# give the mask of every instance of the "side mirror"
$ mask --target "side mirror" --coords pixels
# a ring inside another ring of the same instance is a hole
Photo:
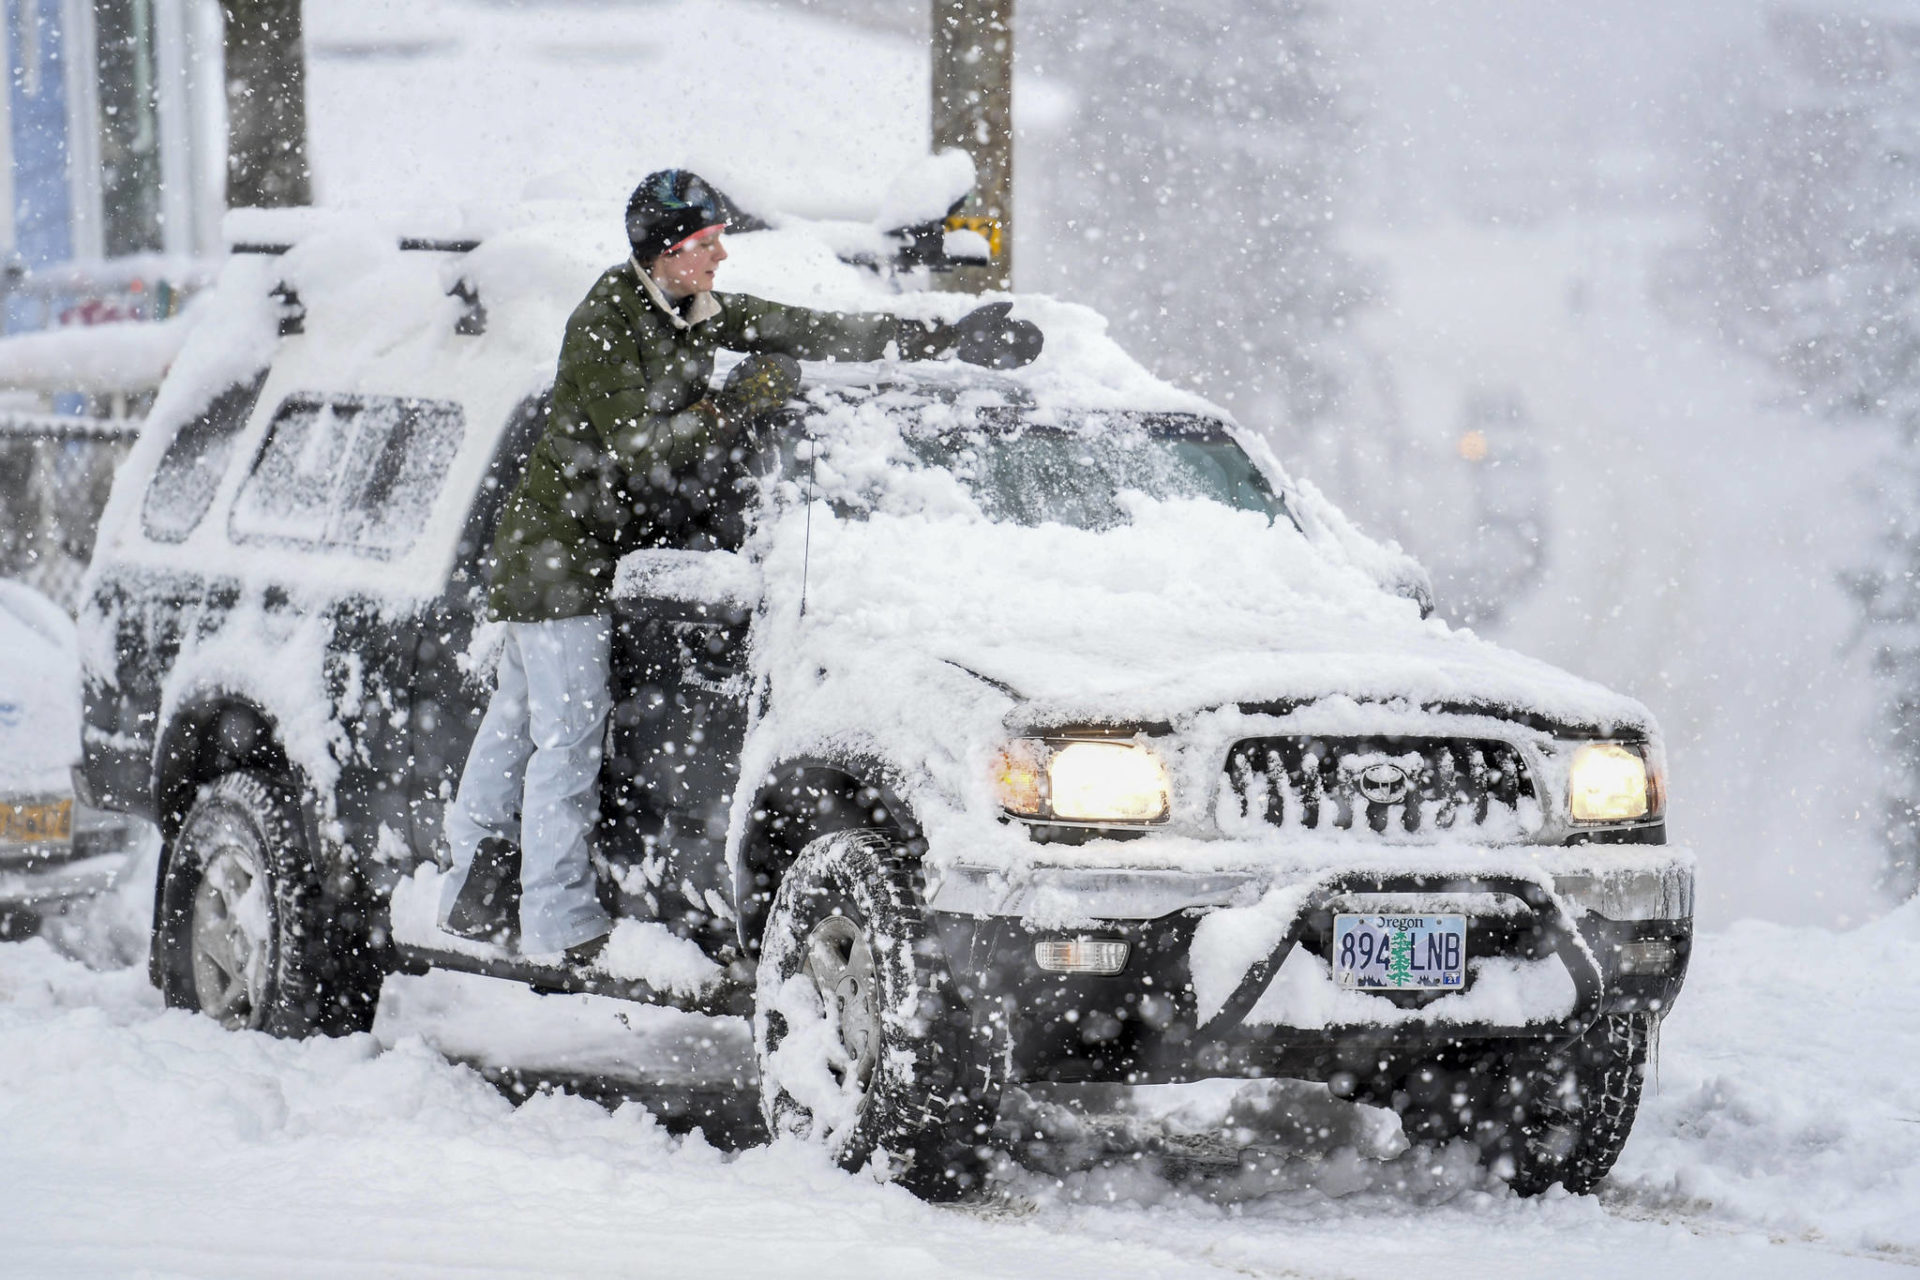
[[[1329,548],[1381,586],[1384,591],[1415,601],[1423,619],[1433,616],[1436,607],[1431,578],[1424,567],[1392,541],[1381,542],[1363,533],[1311,483],[1298,479],[1284,494],[1309,541]]]
[[[1413,564],[1410,572],[1394,577],[1383,584],[1396,595],[1412,600],[1418,605],[1422,619],[1430,618],[1436,611],[1435,599],[1430,578],[1423,567]]]

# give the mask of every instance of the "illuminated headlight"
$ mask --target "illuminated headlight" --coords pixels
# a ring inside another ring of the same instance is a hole
[[[1007,745],[996,757],[994,780],[999,801],[1008,812],[1024,817],[1089,822],[1156,822],[1166,817],[1170,804],[1168,774],[1156,753],[1134,742],[1019,739]]]
[[[1660,808],[1658,779],[1650,772],[1643,747],[1599,741],[1580,746],[1574,753],[1569,774],[1569,812],[1575,822],[1596,823],[1624,822],[1658,815]]]

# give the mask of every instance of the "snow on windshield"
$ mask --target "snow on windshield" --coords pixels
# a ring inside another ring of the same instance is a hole
[[[1202,500],[1291,522],[1284,500],[1219,421],[1193,415],[1108,412],[1065,413],[991,403],[967,404],[944,400],[904,401],[896,396],[879,396],[863,402],[833,404],[824,411],[782,424],[778,473],[790,499],[804,489],[845,514],[935,512],[1033,527],[1051,523],[1095,532],[1130,522],[1129,503],[1136,498]]]
[[[1347,696],[1499,703],[1588,723],[1645,722],[1641,707],[1427,619],[1339,539],[1308,536],[1279,474],[1258,469],[1220,418],[1024,404],[1019,389],[984,379],[937,394],[923,385],[815,389],[810,412],[783,425],[772,486],[775,503],[747,550],[763,563],[772,624],[759,649],[768,661],[864,672],[866,687],[835,716],[863,707],[875,725],[895,720],[879,671],[889,650],[901,664],[942,659],[1024,693],[1109,718],[1171,716],[1247,698]],[[904,700],[925,706],[926,690]]]

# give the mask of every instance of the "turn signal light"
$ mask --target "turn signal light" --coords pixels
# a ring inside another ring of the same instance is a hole
[[[1045,745],[1037,740],[1023,739],[1010,743],[996,755],[993,772],[993,779],[1000,802],[1010,813],[1032,817],[1042,816],[1046,811],[1045,781],[1046,777]]]
[[[1130,953],[1130,943],[1121,939],[1091,938],[1057,938],[1038,941],[1034,949],[1035,962],[1041,969],[1051,972],[1089,974],[1110,976],[1123,971]]]

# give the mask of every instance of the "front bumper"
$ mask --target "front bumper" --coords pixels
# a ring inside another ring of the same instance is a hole
[[[1490,1042],[1572,1040],[1605,1013],[1666,1010],[1683,981],[1692,941],[1693,873],[1686,853],[1660,847],[1594,857],[1590,848],[1532,852],[1488,851],[1486,860],[1426,855],[1391,866],[1324,863],[1313,868],[1030,867],[1018,874],[962,865],[948,867],[930,886],[929,903],[960,987],[980,1017],[1006,1020],[1015,1078],[1044,1081],[1166,1082],[1226,1076],[1332,1079],[1343,1073],[1369,1077]],[[1375,1001],[1378,1017],[1294,1019],[1267,995],[1283,965],[1326,961],[1334,911],[1351,908],[1354,894],[1416,896],[1436,910],[1469,903],[1469,957],[1498,957],[1545,970],[1563,969],[1572,989],[1567,1005],[1536,1016],[1454,1016],[1443,999],[1426,993],[1346,994],[1345,1011]],[[1276,902],[1282,909],[1265,917],[1272,930],[1227,993],[1196,991],[1193,954],[1202,921],[1225,912],[1257,929],[1257,913]],[[1111,977],[1046,972],[1035,963],[1035,943],[1059,937],[1116,938],[1131,946],[1126,968]],[[1491,900],[1508,904],[1505,911],[1478,915]]]

